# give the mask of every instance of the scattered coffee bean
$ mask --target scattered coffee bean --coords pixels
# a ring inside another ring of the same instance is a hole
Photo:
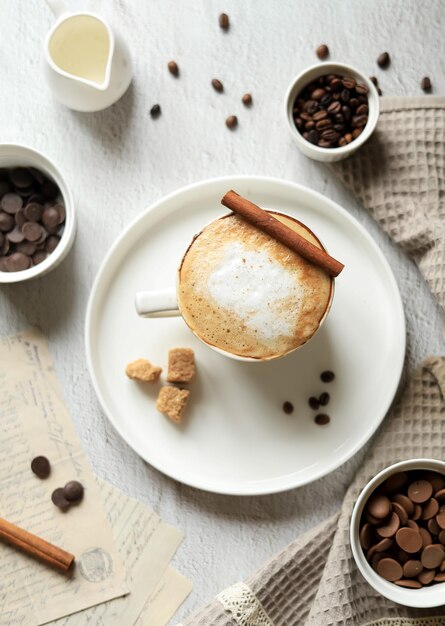
[[[153,119],[155,119],[161,115],[161,108],[159,104],[154,104],[150,110],[150,114]]]
[[[368,88],[365,84],[359,83],[351,76],[342,76],[330,74],[325,76],[321,76],[305,87],[295,100],[293,108],[293,114],[295,125],[306,140],[322,148],[336,148],[345,146],[359,136],[368,121]]]
[[[385,68],[389,66],[390,62],[390,56],[388,52],[383,52],[378,56],[377,60],[377,64],[378,64],[380,68]]]
[[[66,499],[65,494],[63,488],[56,488],[53,492],[51,496],[51,501],[52,499],[53,504],[62,510],[67,510],[70,506],[70,502]]]
[[[359,531],[359,540],[368,561],[371,565],[382,577],[403,587],[416,589],[426,585],[445,582],[445,505],[440,505],[440,499],[445,496],[445,477],[436,472],[432,472],[416,470],[394,474],[378,487],[370,497],[363,510]]]
[[[328,383],[332,382],[335,378],[335,376],[334,372],[327,370],[325,371],[324,371],[320,374],[320,378],[324,383]]]
[[[423,91],[430,91],[432,87],[431,81],[429,77],[424,77],[421,81],[420,85]]]
[[[68,482],[63,489],[64,497],[70,502],[78,502],[82,499],[84,494],[84,490],[83,485],[79,482],[75,480]]]
[[[323,60],[327,58],[329,54],[329,49],[327,45],[325,44],[321,44],[321,45],[317,47],[316,52],[317,57],[321,60]]]
[[[308,399],[308,403],[310,407],[314,410],[318,410],[320,405],[319,399],[313,396],[312,396]]]
[[[314,419],[314,420],[316,424],[321,426],[326,425],[330,422],[330,417],[326,414],[318,414]]]
[[[227,31],[229,29],[230,25],[229,17],[227,14],[223,13],[219,15],[219,24],[220,28]]]
[[[44,479],[48,477],[50,473],[50,465],[49,461],[46,457],[42,456],[37,456],[32,460],[31,465],[31,469],[35,475],[42,479]]]
[[[378,81],[377,77],[373,76],[370,76],[369,78],[372,83],[377,87],[378,85]]]
[[[180,76],[179,75],[179,68],[176,62],[174,61],[169,61],[168,64],[168,69],[171,74],[176,77]]]
[[[294,410],[294,407],[292,403],[288,401],[285,401],[282,406],[284,413],[288,414],[292,414]]]
[[[325,392],[323,392],[319,397],[319,403],[321,406],[325,406],[329,403],[330,397],[329,393]]]
[[[211,82],[212,87],[218,92],[220,93],[223,92],[224,88],[222,82],[218,79],[214,78]]]
[[[252,95],[249,93],[247,93],[242,96],[242,103],[247,107],[252,105]]]
[[[230,115],[226,120],[226,125],[229,129],[233,130],[237,127],[238,123],[238,121],[237,116],[233,115]]]
[[[59,242],[66,216],[64,204],[60,200],[60,191],[56,184],[35,168],[0,168],[0,232],[2,236],[0,243],[0,271],[9,272],[23,271],[43,261]],[[36,256],[39,246],[44,247],[49,236],[55,236],[51,250],[45,250],[45,255],[40,254]]]

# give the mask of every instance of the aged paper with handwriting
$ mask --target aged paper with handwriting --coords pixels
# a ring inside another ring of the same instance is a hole
[[[67,410],[64,404],[61,389],[54,373],[46,342],[38,331],[33,330],[0,340],[0,516],[61,547],[76,555],[76,566],[70,575],[64,575],[7,545],[0,543],[0,626],[37,626],[126,594],[125,571],[101,499],[98,486],[78,441]],[[64,514],[51,503],[51,491],[75,478],[85,486],[85,495],[82,502]],[[51,462],[52,470],[48,479],[40,480],[30,471],[30,462],[36,455],[45,455]]]

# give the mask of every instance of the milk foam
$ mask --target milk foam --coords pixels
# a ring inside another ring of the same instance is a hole
[[[300,311],[304,295],[304,287],[295,280],[295,276],[277,261],[270,257],[266,251],[246,249],[241,242],[230,242],[224,246],[220,262],[209,275],[207,285],[210,294],[218,306],[229,310],[237,315],[245,325],[256,332],[259,339],[270,340],[284,336],[292,336],[295,331],[295,323]],[[294,304],[290,311],[289,306],[283,306],[286,299],[292,297]]]

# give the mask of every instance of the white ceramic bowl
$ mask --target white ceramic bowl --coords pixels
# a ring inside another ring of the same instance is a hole
[[[65,205],[66,217],[63,233],[59,245],[43,262],[26,270],[15,272],[0,272],[0,283],[13,283],[22,282],[45,274],[57,266],[65,258],[73,243],[76,230],[76,220],[71,193],[60,171],[50,160],[37,150],[21,144],[0,144],[0,168],[19,167],[35,167],[43,172],[58,185]]]
[[[379,96],[375,85],[363,74],[358,70],[348,65],[335,63],[321,63],[310,67],[300,73],[291,83],[286,94],[284,104],[287,123],[292,136],[300,149],[305,155],[315,160],[326,162],[340,161],[350,156],[367,141],[375,129],[379,115]],[[293,108],[296,97],[307,85],[319,77],[328,74],[350,75],[358,82],[364,83],[368,88],[368,102],[369,110],[367,123],[359,137],[346,146],[334,148],[322,148],[313,144],[306,140],[296,127],[293,117]]]
[[[358,497],[353,510],[350,527],[350,542],[355,561],[362,575],[373,588],[382,595],[392,601],[405,606],[420,608],[429,608],[439,606],[444,603],[445,583],[438,583],[418,589],[411,589],[400,587],[384,579],[376,572],[372,568],[367,561],[359,540],[359,530],[360,520],[364,506],[375,489],[391,475],[403,471],[423,469],[438,472],[445,475],[445,462],[437,460],[420,458],[400,462],[390,466],[380,472],[367,484]]]

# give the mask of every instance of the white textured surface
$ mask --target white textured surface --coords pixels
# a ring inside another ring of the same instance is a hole
[[[43,1],[3,0],[0,4],[0,65],[2,93],[0,100],[0,140],[24,142],[39,148],[58,163],[72,188],[79,217],[79,231],[72,253],[59,269],[32,284],[3,286],[0,293],[0,331],[9,334],[30,325],[38,325],[48,338],[75,427],[96,472],[131,495],[151,504],[165,519],[183,528],[187,537],[174,563],[193,581],[195,589],[177,617],[184,615],[225,587],[242,578],[303,531],[335,510],[363,455],[363,451],[334,474],[306,487],[280,495],[252,498],[230,498],[199,492],[169,480],[145,464],[121,441],[100,411],[86,370],[83,341],[84,314],[91,283],[107,249],[128,222],[158,197],[192,181],[225,174],[262,174],[286,178],[306,184],[336,200],[360,220],[378,240],[396,274],[406,308],[408,331],[408,364],[410,369],[425,355],[444,352],[439,312],[416,268],[401,255],[323,165],[311,162],[297,152],[283,120],[282,99],[289,81],[299,71],[316,60],[313,50],[322,41],[330,46],[333,60],[350,62],[367,73],[377,74],[385,95],[420,95],[419,80],[427,73],[432,79],[435,94],[444,94],[445,10],[441,0],[416,1],[350,0],[293,1],[289,0],[199,1],[145,0],[70,0],[70,8],[89,8],[110,19],[126,38],[134,54],[135,76],[131,89],[117,105],[99,114],[72,113],[53,102],[43,82],[40,68],[42,41],[53,20]],[[385,72],[375,67],[375,57],[388,48],[393,64]],[[231,16],[232,26],[228,34],[220,32],[216,18],[223,9]],[[223,124],[228,114],[237,114],[241,125],[232,133]],[[177,80],[166,71],[166,61],[176,59],[182,71]],[[225,84],[225,94],[216,94],[208,84],[216,76]],[[254,106],[248,111],[239,101],[245,91],[253,92]],[[164,114],[153,122],[147,111],[158,101]]]

